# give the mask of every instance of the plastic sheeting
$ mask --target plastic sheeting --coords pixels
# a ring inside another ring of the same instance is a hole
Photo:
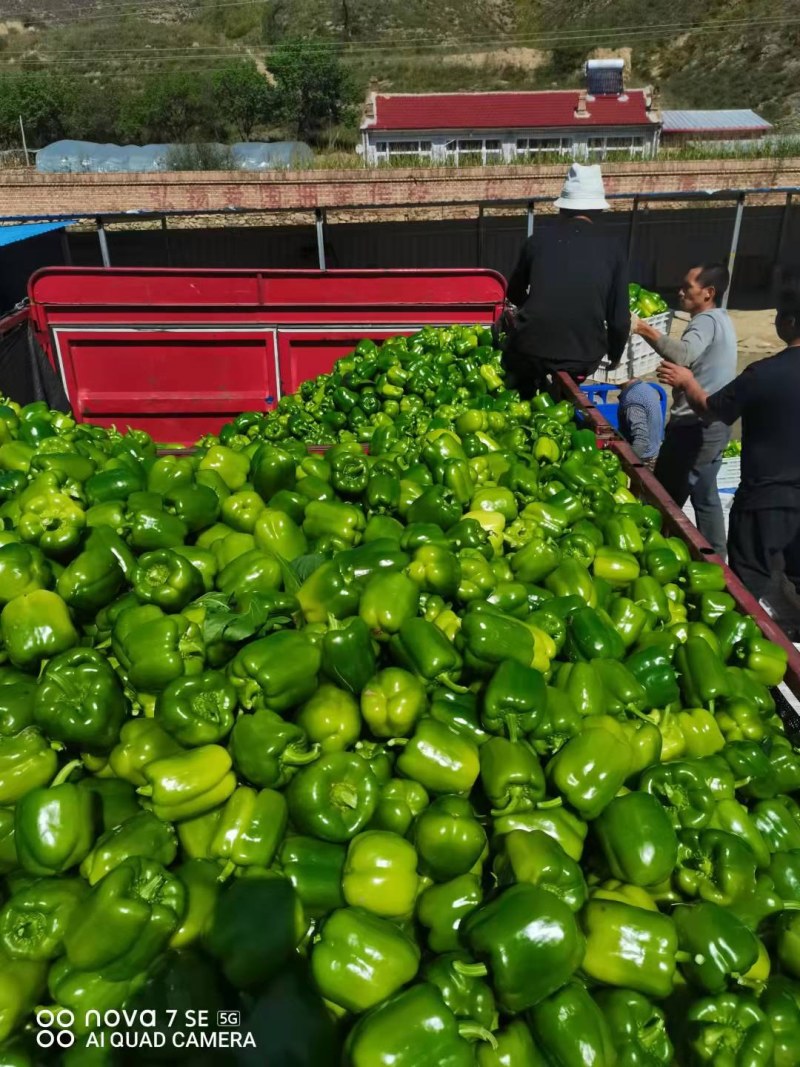
[[[170,150],[184,146],[164,144],[123,146],[62,139],[38,151],[36,157],[36,170],[43,173],[99,173],[162,172],[167,170]],[[222,153],[230,151],[237,169],[254,171],[306,166],[313,158],[313,153],[307,144],[300,142],[241,142],[229,146],[215,145]]]

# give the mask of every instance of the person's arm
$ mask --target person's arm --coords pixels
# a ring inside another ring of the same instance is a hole
[[[707,421],[720,421],[730,425],[741,417],[748,390],[748,374],[747,370],[716,392],[712,394],[707,393],[697,381],[689,368],[664,362],[657,369],[657,377],[661,383],[682,389],[690,406],[697,414],[706,417]]]
[[[531,257],[530,238],[524,244],[517,263],[508,283],[507,292],[507,300],[518,307],[522,305],[527,297],[530,280]]]
[[[634,326],[634,332],[642,336],[663,359],[682,367],[692,367],[705,350],[710,346],[714,336],[714,320],[707,316],[699,316],[692,321],[684,332],[680,340],[671,338],[662,333],[643,320],[637,320]]]
[[[608,300],[606,315],[608,346],[608,358],[612,367],[618,365],[624,353],[630,335],[631,319],[629,304],[627,263],[621,255],[617,263]]]
[[[650,447],[650,427],[647,412],[644,406],[632,403],[627,409],[626,416],[629,432],[626,436],[633,450],[640,459],[644,459]]]

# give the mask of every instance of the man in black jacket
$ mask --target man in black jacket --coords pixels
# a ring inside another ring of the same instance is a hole
[[[515,324],[510,332],[504,355],[508,384],[527,396],[547,385],[546,375],[562,370],[582,378],[592,374],[606,355],[613,366],[619,363],[630,334],[627,264],[623,249],[599,230],[596,221],[602,211],[609,210],[599,166],[571,165],[560,197],[555,202],[560,217],[527,240],[508,285],[508,300],[519,308]]]

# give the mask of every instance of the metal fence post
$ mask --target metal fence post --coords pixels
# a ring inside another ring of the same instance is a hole
[[[727,308],[732,285],[735,262],[738,246],[741,228],[742,219],[746,196],[742,193],[738,197],[736,213],[728,261],[729,283],[728,288],[723,296],[721,304],[722,308]]]
[[[529,238],[533,235],[534,227],[534,215],[535,205],[532,201],[527,204],[527,237]]]
[[[107,268],[111,266],[107,238],[102,218],[97,216],[96,223],[102,262],[103,266]]]
[[[482,204],[478,204],[478,209],[476,233],[476,254],[477,266],[481,268],[483,260],[484,232],[483,222],[484,218],[484,208]]]
[[[639,197],[634,195],[633,200],[629,227],[628,244],[628,262],[631,262],[635,238],[638,215]]]
[[[167,220],[167,216],[161,216],[161,229],[163,234],[167,265],[168,267],[172,265],[171,260],[171,253]]]
[[[790,192],[786,194],[786,199],[782,212],[778,239],[774,258],[773,283],[774,285],[780,276],[781,267],[780,263],[788,230],[793,198],[793,194]]]
[[[317,244],[319,268],[321,270],[326,270],[326,264],[324,238],[324,217],[325,219],[324,209],[315,208],[315,220]]]

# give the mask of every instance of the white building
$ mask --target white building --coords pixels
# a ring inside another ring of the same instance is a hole
[[[616,153],[656,155],[662,123],[650,89],[624,89],[622,59],[587,62],[587,89],[554,91],[399,94],[370,93],[361,127],[361,152],[369,165],[390,163],[415,164],[512,162],[522,160],[545,162],[563,157],[600,161]]]

